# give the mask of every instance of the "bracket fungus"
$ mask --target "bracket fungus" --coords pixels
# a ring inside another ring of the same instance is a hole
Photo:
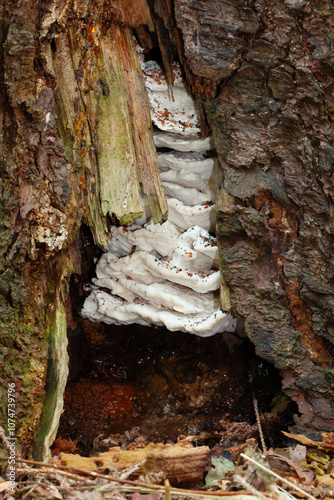
[[[125,324],[162,325],[171,331],[183,331],[206,337],[222,331],[234,331],[236,321],[229,312],[229,303],[223,304],[219,291],[221,285],[217,241],[210,233],[215,232],[215,177],[217,166],[211,139],[200,137],[199,122],[194,104],[187,93],[182,81],[180,68],[174,64],[175,81],[172,89],[168,88],[162,69],[153,60],[145,64],[142,59],[141,63],[149,97],[152,120],[158,131],[154,133],[154,142],[157,149],[159,169],[168,204],[168,220],[162,224],[154,224],[150,218],[149,209],[145,210],[145,215],[128,227],[111,227],[111,238],[107,250],[98,263],[90,294],[84,304],[81,314],[88,319],[109,324]]]

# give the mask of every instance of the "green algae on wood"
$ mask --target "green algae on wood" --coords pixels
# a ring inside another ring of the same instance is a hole
[[[121,44],[122,54],[124,69],[127,75],[127,82],[129,101],[129,108],[132,126],[132,133],[136,155],[138,176],[144,193],[147,197],[154,222],[157,223],[162,222],[167,219],[168,208],[166,199],[160,176],[156,150],[153,140],[152,127],[148,101],[148,95],[144,83],[143,75],[135,48],[132,33],[128,30],[124,30],[123,35],[124,43]]]
[[[100,191],[102,210],[104,214],[116,215],[121,224],[129,223],[143,214],[140,189],[140,182],[148,199],[155,223],[166,219],[167,205],[159,173],[155,147],[154,148],[148,105],[148,98],[144,87],[142,74],[136,53],[134,43],[128,29],[114,28],[112,36],[108,39],[102,40],[103,64],[104,71],[102,76],[103,88],[100,99],[102,114],[99,119],[98,130],[98,138],[101,151],[99,155]]]
[[[67,380],[68,370],[67,338],[66,335],[66,317],[63,304],[54,304],[57,309],[54,316],[52,316],[53,323],[50,327],[49,334],[49,340],[50,362],[48,370],[46,390],[46,394],[43,405],[43,410],[39,427],[36,436],[36,442],[34,450],[34,456],[37,460],[46,461],[50,459],[50,448],[56,436],[59,420],[63,406],[63,396]]]
[[[47,342],[43,334],[39,318],[31,298],[27,296],[27,292],[22,273],[18,272],[14,267],[6,263],[7,270],[4,274],[2,264],[0,268],[1,277],[6,277],[10,297],[16,297],[15,303],[7,303],[3,298],[1,291],[0,296],[2,302],[0,323],[1,335],[1,345],[0,364],[2,368],[1,377],[3,385],[0,391],[0,421],[4,423],[7,421],[7,383],[15,383],[16,409],[16,437],[22,446],[23,452],[31,447],[43,403],[44,393],[43,387],[45,378],[47,358]]]
[[[119,59],[119,51],[108,43],[102,43],[103,51],[105,72],[103,82],[105,86],[109,91],[107,95],[102,95],[100,99],[100,105],[102,109],[98,127],[98,139],[101,150],[99,157],[100,189],[101,206],[103,215],[114,214],[121,223],[130,223],[136,218],[141,217],[143,210],[141,199],[139,181],[137,173],[136,158],[132,137],[132,130],[128,106],[128,99],[126,81],[122,63]]]
[[[48,302],[45,312],[45,324],[46,332],[49,348],[49,353],[48,368],[46,380],[46,393],[43,406],[43,410],[36,436],[36,441],[34,451],[34,457],[38,460],[43,460],[47,461],[51,457],[50,452],[50,448],[56,436],[59,421],[63,406],[63,396],[67,382],[68,370],[67,333],[66,314],[64,305],[68,291],[68,284],[70,275],[72,271],[72,258],[65,253],[57,264],[54,276],[51,274],[46,295]],[[50,281],[53,276],[54,282]]]
[[[100,34],[100,26],[88,24],[86,28],[87,34],[85,39],[79,30],[80,26],[74,26],[58,36],[56,40],[56,52],[50,54],[50,49],[45,42],[45,57],[48,62],[48,69],[56,77],[59,84],[56,94],[58,118],[63,139],[65,143],[71,142],[72,147],[66,147],[66,151],[72,150],[72,157],[68,159],[77,171],[78,181],[82,188],[82,205],[84,214],[92,228],[96,242],[103,248],[107,247],[108,235],[106,216],[115,216],[121,224],[128,224],[143,215],[143,209],[141,197],[141,187],[148,200],[154,221],[161,222],[167,218],[167,205],[159,173],[156,152],[153,141],[147,94],[144,87],[143,78],[132,37],[128,29],[115,26],[104,37]],[[68,131],[72,134],[70,142]]]
[[[80,53],[76,44],[73,32],[69,29],[67,33],[63,33],[56,39],[57,51],[51,55],[48,42],[44,42],[44,53],[49,71],[56,77],[58,84],[55,94],[55,101],[60,134],[65,146],[65,151],[70,167],[73,171],[73,176],[77,181],[72,183],[77,192],[77,197],[82,199],[82,214],[90,225],[96,244],[105,249],[108,242],[108,226],[101,209],[99,195],[99,175],[97,169],[95,154],[81,158],[79,145],[77,143],[77,128],[79,119],[85,110],[80,86],[81,80],[77,77],[80,61]],[[84,125],[85,129],[85,140],[87,144],[87,148],[92,146],[88,123],[85,117]],[[85,187],[80,189],[82,183],[81,178],[85,173]]]

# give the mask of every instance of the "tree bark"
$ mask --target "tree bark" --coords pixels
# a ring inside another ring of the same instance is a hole
[[[332,351],[333,347],[333,157],[333,9],[332,2],[299,0],[235,0],[174,0],[135,1],[121,0],[72,1],[0,0],[1,37],[0,134],[2,143],[0,276],[3,385],[15,381],[17,393],[17,436],[28,453],[35,443],[35,458],[46,458],[57,428],[67,374],[66,333],[66,301],[70,274],[81,272],[78,231],[82,221],[90,225],[96,244],[106,247],[111,216],[128,223],[141,214],[140,187],[147,195],[156,221],[166,218],[166,206],[151,135],[146,95],[131,34],[134,27],[139,42],[151,48],[157,39],[169,81],[173,79],[171,63],[177,51],[190,88],[198,103],[205,129],[210,123],[221,165],[221,177],[218,183],[217,226],[223,276],[230,290],[233,307],[260,356],[275,364],[282,374],[284,390],[298,403],[301,416],[297,424],[304,430],[331,430],[334,424]],[[1,421],[5,421],[6,393],[3,389]]]
[[[154,29],[146,3],[138,0],[136,9],[128,2],[94,1],[2,1],[1,5],[1,129],[3,164],[1,175],[2,202],[1,215],[1,254],[0,265],[2,306],[3,384],[15,382],[17,394],[17,437],[23,445],[23,451],[30,451],[35,442],[35,458],[46,458],[55,435],[62,407],[68,367],[65,305],[70,275],[74,272],[80,274],[79,228],[83,221],[90,226],[97,245],[105,248],[108,241],[108,228],[112,217],[127,224],[143,213],[140,188],[147,197],[153,217],[157,223],[166,217],[167,205],[159,174],[156,153],[153,142],[147,97],[130,27],[132,23],[145,24]],[[7,396],[5,389],[2,393],[2,422],[6,422]]]
[[[245,331],[256,347],[258,355],[275,364],[282,374],[284,391],[297,402],[301,416],[297,423],[302,429],[331,430],[334,424],[333,375],[332,363],[333,343],[333,204],[333,61],[331,47],[333,43],[333,4],[327,1],[313,2],[298,0],[221,2],[219,10],[214,0],[208,2],[175,0],[175,13],[178,27],[182,33],[189,80],[198,97],[207,99],[205,105],[221,164],[221,178],[218,185],[217,234],[220,245],[223,276],[230,290],[232,303],[238,316],[244,319]],[[217,93],[208,100],[208,89]]]

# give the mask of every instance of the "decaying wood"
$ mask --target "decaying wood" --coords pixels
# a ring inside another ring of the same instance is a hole
[[[157,171],[142,83],[128,26],[137,27],[138,38],[152,45],[151,33],[155,26],[167,71],[175,45],[196,99],[203,104],[213,131],[222,171],[218,189],[217,234],[221,250],[221,267],[237,315],[244,320],[245,332],[255,345],[258,354],[276,365],[282,375],[284,390],[297,402],[301,416],[297,424],[312,430],[332,430],[334,423],[334,410],[332,353],[334,341],[333,234],[334,193],[333,174],[334,143],[333,130],[333,3],[326,1],[290,0],[220,1],[181,0],[152,2],[155,20],[145,0],[76,0],[70,1],[0,0],[1,45],[0,86],[1,195],[0,218],[0,289],[4,382],[15,382],[18,393],[18,437],[30,452],[44,405],[44,416],[40,425],[38,457],[45,457],[45,436],[52,440],[61,408],[65,381],[66,349],[65,304],[71,272],[81,273],[76,238],[82,221],[91,226],[96,242],[104,248],[108,240],[108,215],[114,215],[125,223],[141,213],[139,184],[147,195],[156,220],[165,218],[166,206]],[[55,377],[44,400],[48,358],[50,377]],[[4,417],[6,407],[4,390],[0,407]]]
[[[150,444],[143,448],[139,448],[131,450],[123,450],[119,447],[110,448],[108,452],[102,453],[97,457],[83,457],[79,455],[71,454],[61,453],[61,464],[72,467],[77,467],[89,470],[101,470],[111,468],[118,470],[127,469],[145,460],[144,465],[134,473],[134,477],[151,472],[157,472],[162,471],[167,479],[173,484],[182,483],[193,483],[202,479],[210,449],[206,446],[194,447],[187,442],[180,441],[176,444]]]
[[[0,86],[1,198],[0,292],[4,374],[3,383],[14,382],[20,395],[18,399],[18,438],[30,452],[37,434],[35,457],[45,459],[57,428],[67,371],[65,302],[71,273],[81,273],[78,243],[79,228],[82,222],[90,226],[96,243],[103,248],[107,246],[110,218],[116,217],[122,223],[130,222],[142,213],[141,188],[147,196],[155,221],[166,218],[167,206],[159,176],[157,161],[151,131],[148,104],[129,26],[144,23],[153,31],[153,25],[146,2],[139,0],[135,5],[127,1],[37,1],[23,0],[19,2],[0,2],[1,44]],[[5,399],[0,405],[1,411],[6,412]],[[44,390],[46,379],[48,388],[46,398]]]
[[[175,18],[184,43],[177,46],[185,61],[187,78],[198,100],[204,101],[208,119],[212,128],[222,171],[218,186],[217,217],[217,236],[221,251],[221,268],[237,314],[244,319],[245,331],[255,346],[258,354],[276,365],[282,374],[284,391],[297,402],[302,417],[296,421],[301,429],[332,430],[334,423],[334,407],[332,354],[334,342],[333,330],[334,292],[333,281],[334,265],[332,248],[334,199],[333,176],[333,138],[334,102],[332,90],[334,72],[332,52],[334,7],[331,2],[264,0],[231,2],[227,0],[202,2],[198,0],[175,0]]]
[[[79,19],[54,38],[54,51],[51,55],[50,43],[45,42],[43,54],[48,64],[48,69],[58,83],[56,95],[63,139],[69,149],[74,147],[74,159],[79,166],[79,173],[83,212],[90,222],[97,243],[106,247],[107,231],[105,217],[108,214],[117,218],[121,224],[130,223],[143,214],[140,187],[140,183],[148,199],[155,222],[163,220],[167,213],[166,201],[159,175],[156,153],[152,137],[147,95],[144,87],[141,69],[136,54],[133,38],[128,28],[113,24],[106,33],[103,24],[105,20],[100,18],[99,13],[92,7],[89,20],[84,27]]]

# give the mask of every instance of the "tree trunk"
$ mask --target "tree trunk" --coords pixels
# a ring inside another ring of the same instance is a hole
[[[128,223],[143,214],[140,187],[147,196],[154,219],[158,222],[166,217],[167,206],[159,174],[145,90],[130,28],[131,22],[148,24],[153,30],[148,7],[139,1],[136,13],[124,2],[45,2],[23,0],[19,2],[3,1],[1,5],[2,46],[1,129],[3,159],[2,182],[1,292],[2,296],[2,338],[4,362],[4,387],[8,382],[16,384],[16,397],[17,436],[28,452],[36,440],[35,457],[47,457],[58,426],[68,369],[65,303],[71,274],[81,272],[78,232],[83,221],[90,226],[96,243],[103,248],[107,246],[110,218],[115,217],[122,223]],[[6,390],[2,394],[2,422],[6,421]]]
[[[1,256],[0,261],[3,388],[10,382],[16,383],[17,436],[28,453],[34,445],[36,458],[46,458],[57,429],[67,375],[66,305],[69,277],[81,269],[78,233],[82,221],[90,226],[97,245],[106,247],[111,217],[128,224],[143,212],[140,187],[147,196],[156,222],[166,217],[166,202],[158,172],[146,95],[132,37],[133,28],[140,43],[151,49],[157,39],[168,79],[172,81],[171,63],[177,51],[190,88],[202,111],[203,128],[211,126],[221,166],[221,176],[218,181],[217,234],[221,250],[221,265],[236,314],[260,356],[275,364],[282,374],[284,391],[298,403],[301,416],[297,424],[303,429],[330,430],[334,426],[332,350],[333,346],[333,260],[331,243],[333,239],[333,72],[333,5],[325,0],[230,1],[204,0],[156,0],[147,5],[145,0],[78,0],[72,1],[2,0],[0,4],[1,32],[1,135],[3,159],[1,173]],[[2,390],[2,418],[5,422],[7,389]]]
[[[189,78],[198,98],[206,98],[205,108],[213,131],[222,171],[218,185],[217,234],[220,244],[222,269],[236,313],[244,320],[245,331],[256,347],[258,355],[276,365],[283,378],[283,388],[298,404],[301,416],[297,423],[303,429],[331,430],[334,424],[332,355],[333,349],[333,225],[333,105],[333,4],[327,1],[311,2],[303,0],[254,1],[222,2],[218,12],[215,0],[204,3],[197,1],[175,0],[175,11],[177,24],[182,33]]]

